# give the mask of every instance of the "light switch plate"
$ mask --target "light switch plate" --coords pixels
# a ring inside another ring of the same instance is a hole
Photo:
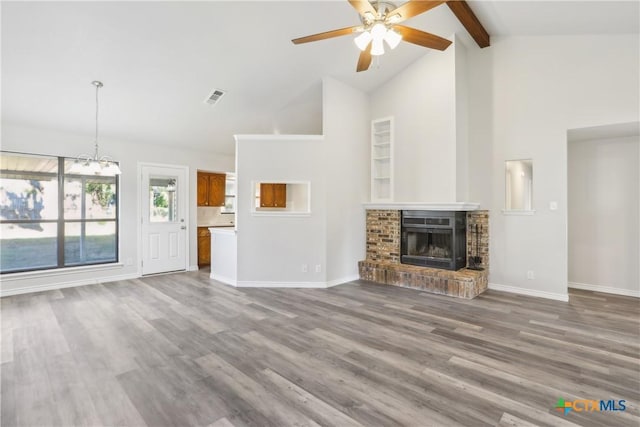
[[[552,210],[557,210],[558,208],[558,203],[555,201],[551,201],[549,204],[549,209]]]

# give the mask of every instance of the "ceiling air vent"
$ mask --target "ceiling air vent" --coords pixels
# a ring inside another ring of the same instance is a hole
[[[222,90],[218,89],[214,89],[205,100],[206,103],[213,105],[217,104],[220,100],[225,94],[225,93],[227,93]]]

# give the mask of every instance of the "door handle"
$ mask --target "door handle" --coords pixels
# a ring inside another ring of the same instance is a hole
[[[186,225],[185,227],[184,225],[180,227],[183,231],[184,230],[186,229]]]

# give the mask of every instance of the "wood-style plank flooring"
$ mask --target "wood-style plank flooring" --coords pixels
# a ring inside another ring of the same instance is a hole
[[[573,290],[567,303],[491,291],[469,301],[358,281],[326,290],[262,289],[235,289],[210,280],[205,271],[161,276],[2,298],[1,426],[282,426],[509,425],[533,425],[638,426],[640,422],[640,304],[638,299]],[[565,415],[553,408],[559,399],[626,400],[626,412],[571,412]]]

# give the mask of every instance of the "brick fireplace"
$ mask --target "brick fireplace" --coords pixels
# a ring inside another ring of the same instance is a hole
[[[468,262],[475,256],[480,256],[482,260],[479,265],[483,270],[474,270],[463,268],[457,271],[403,264],[400,262],[401,242],[401,210],[389,209],[368,209],[366,220],[366,259],[359,262],[359,273],[361,279],[389,285],[411,288],[433,293],[465,298],[473,298],[486,290],[488,285],[489,249],[489,237],[488,210],[476,210],[466,212],[466,249]]]

